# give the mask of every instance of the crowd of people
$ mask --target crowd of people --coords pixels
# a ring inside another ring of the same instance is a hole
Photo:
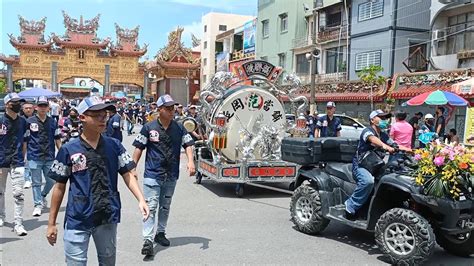
[[[0,228],[7,219],[5,202],[6,180],[10,177],[14,202],[14,231],[19,237],[29,234],[23,225],[24,191],[32,187],[33,199],[33,216],[41,216],[50,201],[49,219],[46,237],[51,246],[56,243],[58,231],[56,224],[58,212],[64,197],[67,182],[69,186],[64,225],[64,250],[67,263],[73,265],[86,265],[89,239],[93,237],[100,265],[115,265],[117,225],[120,221],[120,197],[118,191],[118,173],[122,176],[125,184],[138,201],[139,210],[143,216],[143,235],[144,243],[141,251],[142,255],[152,255],[154,242],[168,247],[170,243],[165,234],[172,198],[179,175],[181,147],[188,158],[187,169],[190,175],[195,175],[192,147],[195,139],[202,137],[197,133],[189,134],[178,120],[186,116],[182,105],[174,101],[170,95],[163,95],[155,102],[145,105],[139,103],[105,102],[97,97],[88,97],[79,102],[53,99],[49,100],[45,97],[40,97],[34,102],[26,102],[15,93],[9,93],[4,99],[6,110],[0,117]],[[122,145],[122,131],[125,120],[128,135],[137,134],[133,143],[133,157]],[[139,184],[135,168],[145,149],[145,170],[142,189]],[[191,105],[187,107],[190,117],[196,118],[196,106]],[[136,123],[142,124],[140,132],[133,132]]]
[[[93,236],[96,246],[99,264],[115,265],[117,225],[120,221],[120,197],[118,191],[118,173],[122,176],[125,184],[138,201],[138,207],[143,216],[143,246],[141,251],[142,255],[153,255],[153,244],[157,243],[163,246],[169,246],[170,242],[165,235],[172,199],[180,171],[180,156],[182,147],[187,157],[187,169],[190,175],[196,174],[192,147],[196,141],[205,138],[198,126],[195,131],[189,133],[179,121],[189,118],[199,121],[198,106],[192,105],[184,106],[174,101],[170,95],[161,95],[156,102],[148,104],[103,101],[97,97],[88,97],[79,102],[40,97],[34,102],[26,102],[15,93],[11,93],[4,97],[6,111],[0,118],[0,227],[4,225],[6,217],[5,194],[7,177],[10,176],[14,205],[14,231],[19,236],[26,236],[27,232],[23,225],[24,190],[31,188],[33,196],[33,216],[41,216],[47,207],[50,193],[50,207],[47,234],[47,240],[52,245],[56,244],[58,231],[56,225],[58,212],[64,197],[67,182],[69,186],[64,225],[64,250],[67,264],[86,264],[89,239]],[[396,159],[396,150],[409,151],[417,146],[416,135],[429,132],[455,143],[460,142],[453,128],[445,135],[446,121],[444,107],[438,107],[435,116],[418,112],[407,122],[407,113],[399,111],[395,115],[395,120],[391,121],[391,114],[378,110],[371,111],[369,118],[371,124],[361,132],[358,148],[353,160],[353,175],[358,186],[346,202],[346,219],[356,220],[359,208],[367,201],[374,184],[374,175],[363,166],[366,152],[379,148],[392,154],[389,160]],[[337,105],[333,102],[327,102],[325,115],[319,116],[307,114],[310,138],[341,137],[341,121],[335,115]],[[137,134],[132,144],[134,148],[132,155],[122,145],[124,125],[128,135]],[[145,168],[142,187],[140,187],[135,169],[142,155],[145,150]],[[139,132],[134,131],[136,124],[142,124]]]

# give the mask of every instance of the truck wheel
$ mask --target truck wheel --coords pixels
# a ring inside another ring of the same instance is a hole
[[[468,233],[453,235],[445,234],[447,233],[436,231],[436,237],[437,243],[445,250],[449,253],[458,256],[464,257],[468,257],[474,253],[474,238],[472,234],[472,231]]]
[[[305,184],[306,185],[302,185],[295,190],[291,198],[290,207],[291,220],[295,225],[298,230],[304,233],[309,234],[317,234],[321,232],[328,226],[329,220],[323,217],[321,209],[321,199],[318,191],[309,185]]]
[[[376,225],[375,232],[375,239],[378,246],[389,258],[392,264],[399,265],[420,265],[430,257],[434,250],[435,244],[435,236],[429,222],[424,218],[415,212],[405,209],[395,208],[387,211],[380,217]]]

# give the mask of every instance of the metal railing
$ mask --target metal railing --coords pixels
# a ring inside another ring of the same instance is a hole
[[[318,31],[318,42],[321,43],[338,40],[339,38],[346,40],[347,26],[348,25],[344,24],[338,26],[328,27],[323,30]]]

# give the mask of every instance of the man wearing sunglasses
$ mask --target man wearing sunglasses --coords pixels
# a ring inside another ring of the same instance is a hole
[[[181,124],[177,123],[174,119],[176,102],[167,94],[159,97],[157,104],[159,114],[158,118],[144,125],[141,131],[135,140],[133,144],[136,148],[133,155],[133,159],[137,165],[144,149],[146,149],[145,168],[143,185],[143,189],[146,201],[150,209],[150,218],[143,222],[143,231],[144,243],[141,251],[142,255],[154,255],[153,246],[153,241],[163,246],[169,246],[171,242],[165,237],[165,232],[169,215],[172,198],[179,175],[181,147],[185,149],[188,161],[187,168],[191,176],[195,174],[192,145],[194,145],[194,141]],[[155,219],[158,215],[158,227],[155,226]]]
[[[124,182],[139,202],[138,206],[143,216],[143,220],[148,218],[149,210],[139,186],[135,170],[135,163],[118,140],[102,135],[106,127],[107,115],[106,110],[112,109],[112,104],[103,103],[98,97],[87,97],[76,107],[83,126],[83,131],[79,138],[74,139],[61,147],[51,168],[50,175],[56,182],[53,191],[47,233],[47,240],[52,245],[56,244],[57,236],[56,219],[66,188],[66,183],[70,180],[64,227],[64,246],[67,265],[86,265],[89,240],[92,235],[97,251],[99,265],[115,265],[116,253],[117,225],[120,221],[121,213],[121,206],[118,188],[118,172],[122,175]]]
[[[38,98],[36,109],[37,114],[27,119],[27,139],[24,140],[27,147],[28,168],[31,170],[33,186],[32,186],[34,205],[33,216],[41,216],[43,209],[47,207],[47,203],[46,198],[54,184],[54,180],[48,177],[48,172],[52,165],[55,155],[55,146],[59,149],[61,145],[61,135],[56,120],[48,116],[49,109],[49,103],[47,98],[42,96]],[[42,179],[43,174],[46,182],[43,190],[41,190],[43,178]]]

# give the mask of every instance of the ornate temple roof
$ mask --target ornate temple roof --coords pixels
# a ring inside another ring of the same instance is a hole
[[[389,92],[394,99],[408,99],[423,93],[439,90],[451,91],[453,84],[467,80],[474,76],[474,71],[471,69],[455,69],[457,70],[445,71],[432,71],[412,73],[395,74],[392,85]]]
[[[116,45],[112,45],[110,49],[112,54],[122,55],[127,56],[143,56],[147,51],[148,46],[146,43],[142,49],[138,44],[139,26],[138,26],[133,29],[129,29],[121,28],[116,22],[115,25],[117,38]]]
[[[21,16],[17,16],[19,17],[19,22],[21,34],[19,37],[15,37],[11,34],[7,34],[10,38],[10,43],[16,48],[44,49],[48,49],[52,45],[52,41],[49,39],[47,42],[44,38],[44,34],[46,19],[45,17],[38,21],[33,20],[29,21],[25,19]]]
[[[66,32],[64,36],[60,37],[53,34],[53,39],[56,44],[60,47],[91,47],[105,49],[110,42],[110,38],[106,38],[105,40],[98,39],[96,32],[99,26],[99,22],[100,14],[90,20],[84,20],[81,15],[79,20],[72,18],[63,10],[64,24],[66,28]]]
[[[147,51],[147,44],[142,47],[138,46],[139,25],[132,30],[122,28],[115,24],[117,37],[117,41],[115,45],[111,45],[111,38],[101,39],[97,37],[97,32],[99,25],[100,14],[89,20],[84,20],[82,16],[78,19],[72,18],[64,11],[62,11],[64,19],[63,21],[66,31],[64,35],[60,36],[52,33],[50,38],[45,41],[44,33],[46,26],[46,18],[36,21],[33,20],[29,21],[19,15],[19,22],[21,35],[18,37],[9,34],[11,44],[18,49],[37,49],[44,50],[52,54],[64,54],[64,47],[79,48],[91,48],[100,50],[97,55],[107,57],[120,55],[121,56],[142,57]],[[18,58],[2,56],[0,61],[7,62],[16,62]]]
[[[176,30],[171,32],[168,37],[168,43],[164,48],[160,49],[155,57],[156,61],[155,63],[149,64],[150,68],[155,68],[159,67],[168,68],[200,68],[200,52],[194,52],[190,49],[185,47],[181,40],[181,36],[184,29],[179,26]]]
[[[333,83],[319,83],[315,85],[315,98],[317,102],[325,102],[329,101],[344,102],[365,102],[370,101],[372,94],[372,100],[375,102],[383,101],[387,92],[387,85],[367,85],[360,81],[345,81],[347,82]],[[305,96],[309,99],[311,87],[310,85],[304,85],[301,92],[298,94]],[[282,100],[288,100],[286,96],[282,96]],[[370,92],[372,87],[372,93]]]

